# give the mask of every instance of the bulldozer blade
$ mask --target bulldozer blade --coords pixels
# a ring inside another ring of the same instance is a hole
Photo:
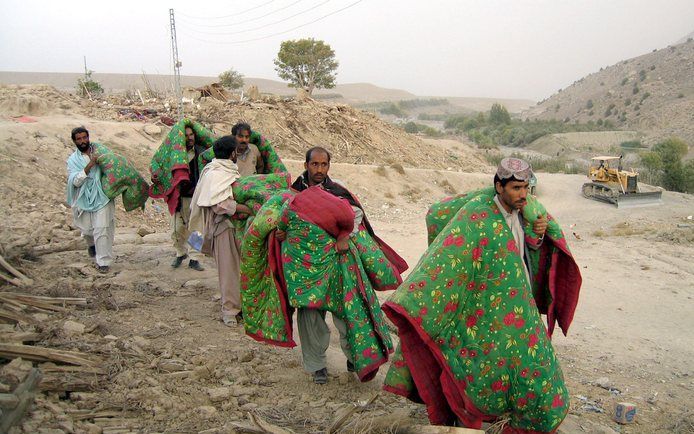
[[[659,192],[651,192],[633,193],[624,195],[620,195],[617,199],[617,208],[628,208],[652,206],[662,205],[661,195],[662,197],[662,192],[658,191]]]

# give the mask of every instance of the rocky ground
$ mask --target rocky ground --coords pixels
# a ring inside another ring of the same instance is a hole
[[[301,368],[299,348],[281,349],[257,343],[244,335],[242,328],[224,326],[219,320],[219,302],[213,261],[205,260],[206,272],[170,268],[173,251],[168,233],[168,216],[162,202],[148,204],[145,210],[125,214],[118,202],[115,264],[109,274],[99,275],[92,267],[64,204],[65,160],[72,149],[68,130],[82,122],[93,131],[91,139],[105,142],[128,157],[144,173],[165,129],[144,131],[155,122],[98,120],[71,99],[30,115],[35,122],[23,123],[6,113],[0,121],[0,244],[3,257],[34,281],[23,289],[0,282],[0,300],[27,317],[23,323],[0,325],[0,342],[20,332],[38,348],[72,351],[83,355],[82,365],[68,372],[63,363],[14,361],[3,366],[0,381],[7,391],[35,365],[50,377],[25,418],[11,433],[241,432],[352,433],[413,433],[428,420],[422,407],[381,391],[384,368],[372,382],[363,384],[346,371],[337,341],[329,350],[329,384],[315,386]],[[692,303],[694,292],[694,197],[665,192],[662,206],[622,210],[580,197],[583,176],[539,174],[539,198],[564,227],[584,278],[581,299],[569,337],[555,335],[554,341],[572,397],[571,412],[560,433],[694,433],[694,365]],[[489,184],[491,168],[465,144],[427,142],[427,148],[457,156],[431,168],[397,163],[384,157],[369,164],[345,164],[336,156],[331,175],[345,181],[363,201],[376,231],[414,266],[427,245],[423,217],[429,204],[447,195]],[[7,292],[87,300],[85,305],[66,305],[59,310],[8,303],[2,294]],[[611,420],[616,402],[633,402],[639,410],[635,424],[619,425]],[[288,166],[295,177],[301,170],[300,152],[289,153]]]

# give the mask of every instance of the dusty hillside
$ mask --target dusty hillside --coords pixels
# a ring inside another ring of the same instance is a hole
[[[672,46],[621,62],[584,77],[525,112],[524,116],[533,119],[554,119],[584,122],[611,122],[620,129],[633,130],[645,133],[648,145],[659,139],[674,136],[680,137],[689,143],[694,145],[694,41],[690,40],[681,44]]]
[[[380,391],[385,369],[371,382],[363,384],[347,373],[335,332],[328,355],[329,383],[325,386],[313,385],[300,366],[300,349],[282,349],[260,344],[244,336],[242,329],[225,327],[219,320],[219,298],[213,261],[205,259],[206,272],[199,273],[185,268],[172,271],[169,264],[174,254],[168,232],[168,215],[161,202],[149,203],[144,212],[125,213],[117,199],[116,261],[110,274],[95,273],[64,204],[65,159],[73,149],[68,132],[76,123],[89,126],[93,137],[128,157],[143,172],[160,141],[142,132],[148,122],[111,119],[114,108],[70,99],[46,86],[29,92],[2,90],[2,102],[12,99],[14,109],[33,110],[29,119],[17,119],[0,110],[0,220],[0,253],[35,282],[20,289],[0,281],[0,292],[19,292],[52,297],[84,297],[87,303],[54,311],[11,305],[21,324],[0,324],[2,338],[13,336],[39,348],[78,352],[94,364],[72,368],[63,363],[33,362],[48,376],[33,406],[14,434],[181,432],[215,434],[246,432],[234,427],[248,423],[248,414],[294,433],[325,433],[345,413],[345,424],[332,432],[344,434],[420,434],[417,424],[428,423],[423,407]],[[691,220],[694,196],[665,192],[662,206],[627,210],[583,199],[579,193],[584,176],[539,174],[539,197],[563,226],[583,276],[581,300],[568,337],[555,335],[555,346],[572,397],[570,414],[559,434],[609,433],[614,434],[691,433],[694,423],[691,407],[694,397],[691,300],[694,296],[694,225]],[[362,201],[376,231],[414,266],[426,248],[424,214],[429,205],[447,195],[488,185],[491,173],[465,173],[458,170],[415,168],[384,164],[343,164],[336,158],[331,170],[333,176],[344,180]],[[625,401],[636,403],[639,413],[636,424],[620,426],[610,420],[615,403]],[[454,142],[426,141],[412,153],[439,152],[438,147],[464,154],[474,151]],[[0,384],[33,364],[0,361]],[[281,151],[293,176],[301,172],[302,162]],[[275,110],[274,104],[266,103],[255,111]]]
[[[223,102],[210,98],[203,99],[193,104],[186,104],[185,111],[187,116],[205,123],[218,135],[229,134],[232,124],[241,121],[246,121],[269,138],[281,153],[289,158],[301,159],[309,147],[319,145],[328,148],[339,162],[378,164],[396,164],[413,167],[448,168],[483,171],[488,164],[476,154],[438,147],[428,148],[424,153],[425,144],[420,138],[380,120],[374,115],[343,105],[326,104],[312,100],[301,101],[268,97],[258,102]],[[161,134],[143,135],[150,143],[159,143],[168,129],[159,120],[161,115],[176,116],[169,107],[170,101],[149,100],[146,105],[118,96],[112,95],[96,101],[87,101],[44,85],[30,86],[0,86],[0,107],[10,116],[60,114],[80,114],[102,120],[125,120],[140,119],[145,123],[152,123],[162,126]]]
[[[642,140],[644,134],[633,131],[603,131],[601,132],[580,132],[562,133],[546,135],[534,141],[525,149],[533,151],[549,156],[560,156],[568,160],[579,160],[583,162],[588,162],[592,157],[600,155],[621,155],[627,152],[623,149],[619,147],[621,143],[629,141]]]

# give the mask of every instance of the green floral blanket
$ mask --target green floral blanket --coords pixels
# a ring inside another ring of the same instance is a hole
[[[540,203],[529,197],[524,213],[529,218],[525,228],[526,244],[540,248],[530,251],[532,287],[527,280],[518,248],[502,215],[493,200],[494,190],[489,188],[445,200],[431,207],[427,220],[430,245],[415,268],[382,308],[399,329],[400,342],[385,381],[384,389],[426,404],[431,424],[452,424],[457,419],[467,427],[480,428],[482,422],[510,417],[508,432],[547,433],[556,429],[568,412],[569,396],[547,330],[541,319],[540,310],[547,311],[551,329],[556,318],[565,333],[572,319],[581,282],[579,270],[570,254],[560,227],[546,212]],[[550,226],[541,245],[532,230],[532,223],[540,215],[547,215]]]
[[[277,173],[288,172],[286,167],[268,139],[263,136],[258,132],[252,130],[249,142],[257,146],[264,161],[265,173]],[[199,164],[202,167],[214,158],[214,153],[213,149],[209,149],[200,156]]]
[[[155,153],[150,164],[151,184],[149,195],[154,198],[163,198],[167,203],[171,214],[173,215],[178,204],[179,192],[177,187],[180,182],[189,180],[189,170],[186,146],[185,128],[190,127],[195,134],[199,145],[205,148],[210,148],[215,140],[214,135],[200,123],[185,118],[173,125],[167,136]]]
[[[350,346],[357,374],[362,381],[368,381],[374,377],[380,365],[386,362],[393,348],[375,290],[395,286],[401,281],[399,274],[364,227],[351,237],[347,253],[338,253],[335,248],[336,237],[329,232],[326,215],[336,212],[335,202],[346,207],[347,212],[354,214],[347,203],[318,188],[321,192],[322,198],[312,197],[310,201],[320,211],[319,215],[298,205],[289,192],[273,197],[261,208],[246,234],[242,247],[242,300],[246,332],[255,339],[281,346],[294,346],[291,317],[294,308],[315,308],[329,311],[346,322]],[[274,239],[274,228],[286,231],[286,240],[281,244]],[[315,193],[316,188],[299,193],[295,196]]]
[[[143,209],[148,198],[149,185],[131,163],[122,156],[116,154],[102,144],[93,143],[95,152],[97,156],[97,162],[101,168],[102,172],[101,181],[102,188],[105,194],[110,200],[120,195],[122,198],[124,207],[126,211],[131,211],[139,208]]]

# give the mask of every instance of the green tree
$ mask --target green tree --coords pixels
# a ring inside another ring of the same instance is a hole
[[[274,61],[278,75],[281,79],[289,81],[289,87],[303,88],[311,95],[315,88],[335,88],[336,70],[339,64],[331,47],[322,41],[309,38],[305,39],[282,41],[277,57]]]
[[[661,174],[663,163],[659,153],[651,151],[640,153],[640,162],[643,169],[641,172],[643,174],[642,179],[649,184],[661,184]]]
[[[243,75],[232,68],[219,74],[219,81],[225,88],[235,90],[243,87],[244,83]]]
[[[502,104],[494,103],[490,110],[489,118],[489,122],[494,125],[505,124],[510,124],[511,120],[510,116],[507,110]]]
[[[92,79],[93,70],[85,70],[85,74],[83,78],[78,78],[76,86],[78,95],[90,98],[94,96],[99,96],[103,94],[104,90],[100,83]]]
[[[688,145],[680,139],[676,138],[671,138],[657,144],[653,148],[653,152],[658,153],[662,161],[662,186],[669,190],[684,192],[686,188],[685,173],[684,166],[681,159],[688,153]]]
[[[409,121],[411,122],[407,122],[404,126],[404,130],[408,133],[410,133],[415,134],[419,132],[419,130],[418,126],[415,122]]]

